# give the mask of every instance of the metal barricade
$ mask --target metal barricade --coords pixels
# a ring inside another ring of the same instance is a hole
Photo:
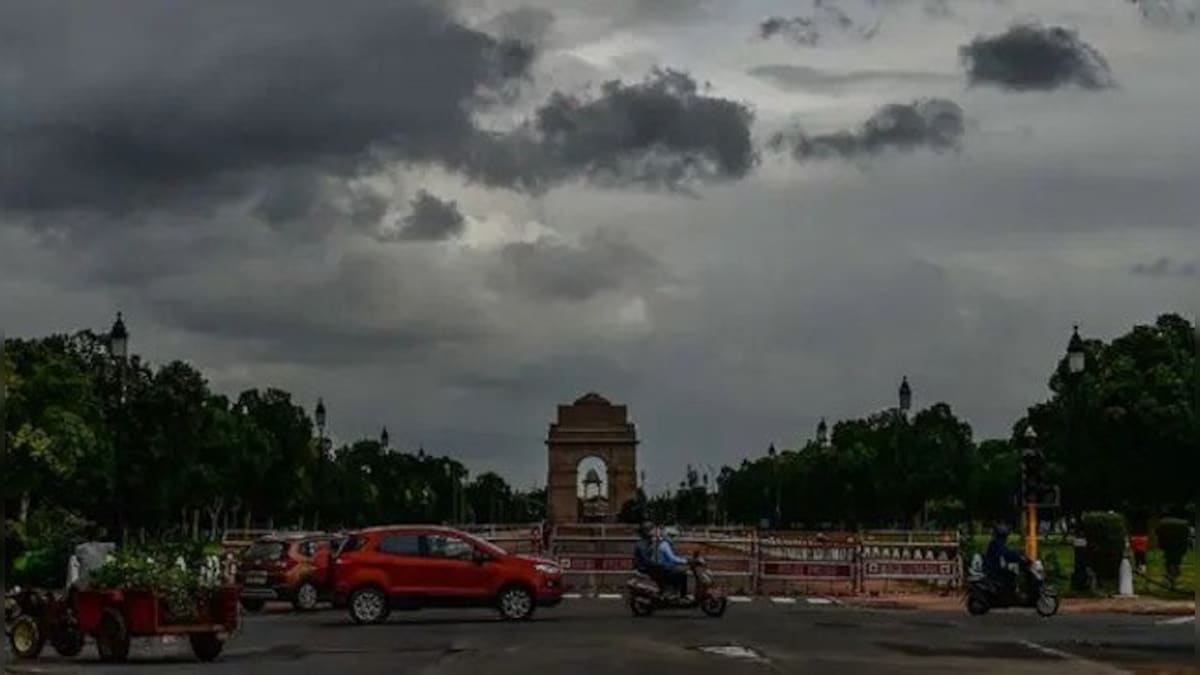
[[[595,525],[574,524],[555,526],[550,541],[549,557],[557,562],[563,571],[565,588],[574,591],[593,591],[614,590],[620,588],[632,572],[632,550],[638,538],[633,526],[599,524]]]
[[[890,592],[927,589],[931,587],[945,589],[958,587],[962,581],[963,575],[958,533],[953,531],[931,532],[907,531],[872,531],[864,533],[862,547],[863,590],[873,592]]]
[[[532,524],[477,525],[462,526],[463,530],[488,541],[511,553],[527,555],[541,555],[544,551],[544,542],[542,524],[534,523]]]
[[[809,533],[786,531],[760,533],[757,541],[758,581],[757,592],[768,594],[814,594],[847,595],[857,591],[860,572],[857,539],[852,535],[841,533]]]

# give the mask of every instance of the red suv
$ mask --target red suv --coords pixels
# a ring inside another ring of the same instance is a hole
[[[367,529],[352,534],[334,558],[334,607],[347,606],[352,619],[361,625],[384,622],[392,609],[416,609],[433,606],[496,607],[506,621],[530,618],[537,607],[550,607],[562,602],[562,570],[552,561],[510,554],[496,545],[451,528],[424,526],[390,526]]]
[[[319,533],[288,533],[267,536],[255,542],[243,553],[237,576],[242,589],[241,596],[242,606],[249,611],[259,611],[268,600],[281,600],[291,602],[295,609],[305,611],[314,609],[319,601],[328,599],[331,586],[330,560],[332,547],[340,545],[342,539],[334,535]]]

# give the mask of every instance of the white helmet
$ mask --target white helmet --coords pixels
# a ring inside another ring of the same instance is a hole
[[[679,528],[672,526],[668,526],[663,529],[662,536],[669,540],[673,540],[679,537],[680,533]]]

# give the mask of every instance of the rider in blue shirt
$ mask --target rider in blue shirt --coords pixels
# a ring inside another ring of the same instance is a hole
[[[676,554],[673,549],[672,542],[680,534],[676,527],[668,527],[664,529],[662,538],[657,548],[656,561],[658,565],[667,570],[667,577],[677,589],[680,597],[686,596],[687,574],[681,567],[688,565],[689,560]]]
[[[1015,591],[1017,578],[1007,567],[1007,565],[1021,562],[1025,557],[1020,553],[1008,548],[1007,539],[1009,532],[1007,527],[1003,525],[997,525],[993,531],[993,536],[986,551],[983,562],[983,568],[986,575],[1000,583],[1008,590]]]

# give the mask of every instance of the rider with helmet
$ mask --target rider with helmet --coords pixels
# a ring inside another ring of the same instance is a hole
[[[659,566],[664,569],[668,582],[677,590],[680,597],[686,597],[687,585],[687,577],[686,566],[690,563],[687,558],[679,556],[674,552],[673,541],[679,537],[679,531],[676,527],[670,526],[663,530],[663,535],[656,552],[656,561]]]
[[[1018,563],[1024,560],[1024,555],[1007,547],[1008,527],[1002,524],[997,524],[993,530],[993,536],[987,548],[983,561],[983,570],[986,575],[997,582],[1003,588],[1011,592],[1017,590],[1017,576],[1008,569],[1007,565]]]

